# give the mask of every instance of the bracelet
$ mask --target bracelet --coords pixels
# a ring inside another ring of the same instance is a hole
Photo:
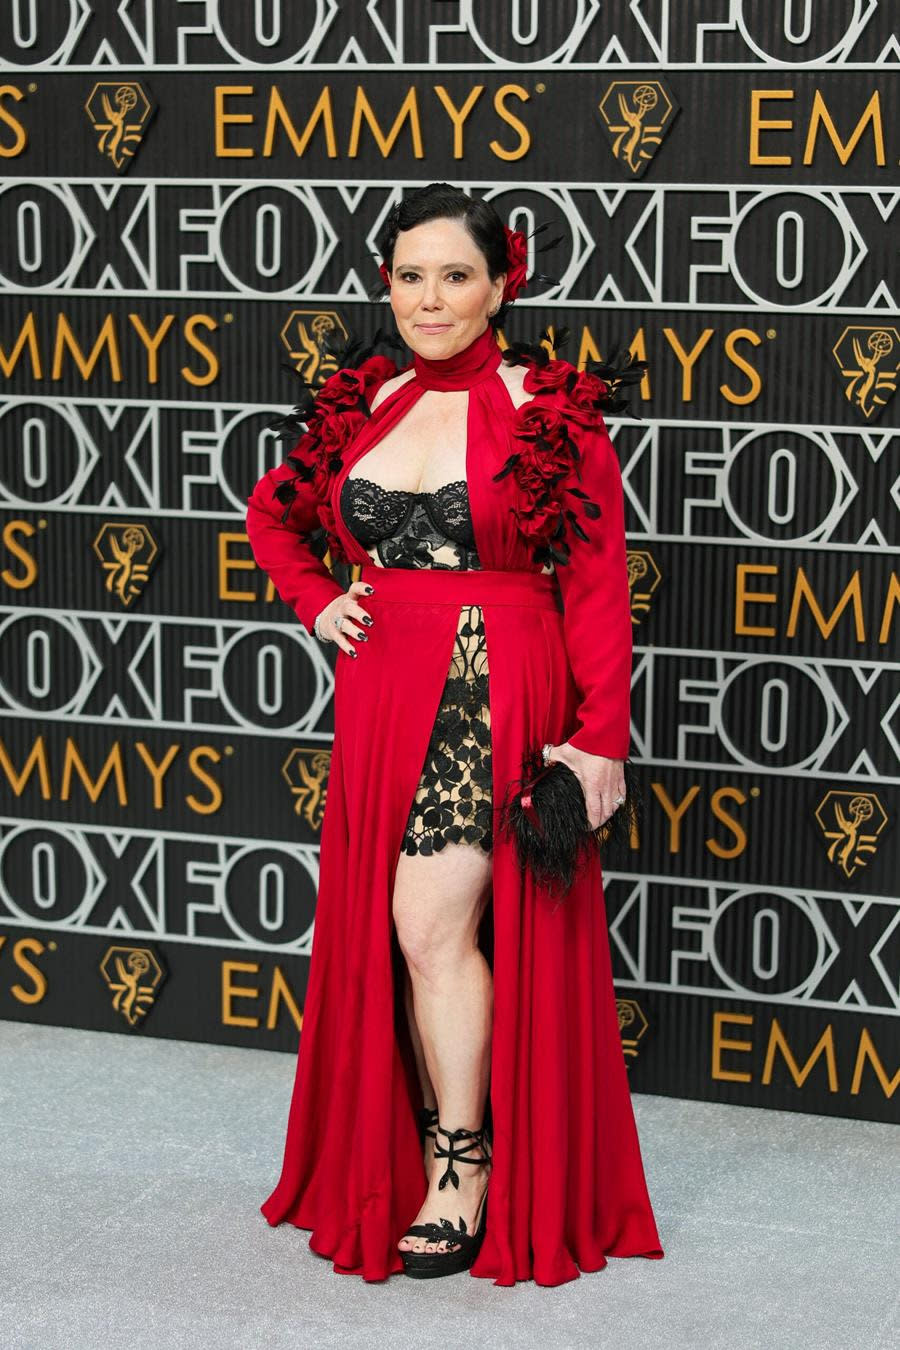
[[[321,633],[319,627],[319,620],[321,616],[321,612],[314,620],[313,631],[316,638],[321,642],[327,642],[332,640],[327,638]]]

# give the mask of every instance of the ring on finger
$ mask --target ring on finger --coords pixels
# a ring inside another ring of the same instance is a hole
[[[344,615],[338,614],[334,619],[334,626],[337,631],[340,631],[342,626]]]

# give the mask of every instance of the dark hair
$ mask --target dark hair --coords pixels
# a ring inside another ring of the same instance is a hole
[[[377,242],[383,261],[391,272],[398,233],[433,219],[459,219],[485,258],[490,279],[494,281],[500,274],[509,271],[504,223],[493,205],[488,201],[469,197],[462,189],[443,182],[435,182],[418,189],[391,207],[379,234]],[[487,322],[495,329],[502,324],[510,302],[505,302]],[[384,295],[387,288],[382,280],[369,294],[374,301]]]

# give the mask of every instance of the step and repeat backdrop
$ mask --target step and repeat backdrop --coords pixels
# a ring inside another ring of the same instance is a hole
[[[369,5],[338,0],[10,0],[0,10],[0,709],[0,1018],[294,1051],[301,1028],[332,736],[332,650],[308,636],[254,565],[242,521],[249,489],[283,454],[267,424],[294,401],[298,380],[328,376],[325,337],[389,325],[390,307],[366,299],[377,278],[376,233],[393,201],[427,181],[448,180],[492,201],[510,226],[564,237],[539,268],[557,278],[514,305],[504,342],[571,329],[563,355],[578,363],[626,343],[650,364],[633,417],[609,421],[625,479],[634,629],[633,750],[646,797],[642,830],[605,878],[623,1046],[634,1090],[881,1120],[896,1118],[900,1055],[900,580],[898,229],[898,38],[890,0],[646,0],[449,0]]]

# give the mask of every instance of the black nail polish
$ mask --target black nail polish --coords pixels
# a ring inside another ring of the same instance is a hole
[[[357,653],[356,649],[352,649],[351,648],[350,653],[353,658],[356,658],[358,655],[358,651]]]
[[[365,616],[362,622],[371,627],[373,620],[370,616]]]
[[[371,585],[367,585],[365,589],[365,594],[370,594],[374,593],[374,589]]]
[[[364,642],[368,642],[368,635],[364,634],[359,634],[358,641]]]

